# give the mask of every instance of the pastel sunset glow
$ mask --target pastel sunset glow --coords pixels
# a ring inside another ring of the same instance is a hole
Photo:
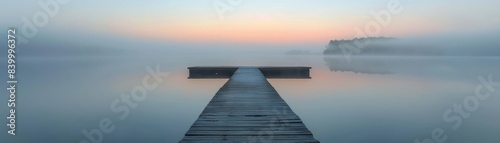
[[[296,0],[286,1],[282,0],[271,2],[261,0],[243,1],[233,5],[223,0],[210,0],[198,1],[188,0],[186,1],[164,2],[160,1],[144,2],[129,2],[118,5],[111,2],[96,2],[101,4],[96,6],[94,2],[87,2],[75,1],[65,7],[65,13],[61,13],[58,18],[51,22],[70,29],[162,40],[192,42],[265,43],[323,43],[327,40],[359,37],[356,28],[364,32],[371,30],[378,30],[376,35],[385,36],[406,36],[444,33],[471,29],[480,30],[499,30],[500,18],[495,18],[494,5],[499,5],[499,1],[488,1],[480,3],[469,1],[437,2],[431,1],[383,1],[365,0],[361,2],[339,1],[304,1]],[[389,19],[380,12],[387,11],[395,2],[397,7],[401,9],[400,13],[390,13]],[[377,20],[377,16],[389,21],[386,25],[381,25]],[[373,22],[379,24],[379,29],[374,29]],[[468,6],[471,11],[460,11]]]

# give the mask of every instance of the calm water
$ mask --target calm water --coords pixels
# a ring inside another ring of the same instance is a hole
[[[477,79],[493,74],[493,81],[500,81],[500,58],[440,57],[370,57],[352,58],[348,64],[343,57],[303,56],[179,56],[157,57],[120,57],[36,58],[20,57],[18,63],[17,136],[8,138],[6,133],[0,134],[1,143],[29,143],[33,142],[62,143],[78,142],[86,138],[81,131],[99,128],[99,121],[104,118],[109,118],[116,127],[112,133],[103,135],[105,142],[136,143],[176,142],[180,140],[216,92],[228,80],[222,79],[187,79],[187,66],[218,66],[231,65],[260,66],[312,66],[311,79],[270,79],[271,83],[295,112],[299,115],[320,142],[362,143],[373,142],[381,143],[394,142],[404,142],[413,143],[415,139],[421,140],[432,137],[431,133],[436,128],[443,128],[448,138],[446,142],[455,143],[500,143],[500,86],[494,86],[495,91],[489,99],[479,100],[479,107],[470,113],[468,118],[459,118],[463,121],[455,131],[451,128],[456,122],[445,122],[442,115],[456,103],[462,104],[467,97],[475,94],[476,87],[482,83]],[[161,70],[169,73],[159,87],[149,92],[144,101],[138,103],[137,108],[131,109],[129,115],[123,120],[118,119],[120,115],[111,111],[111,103],[123,94],[129,94],[134,86],[142,84],[142,78],[147,74],[146,67],[160,65]],[[1,115],[7,115],[6,110],[0,110]],[[1,68],[5,69],[5,63],[1,63]],[[460,117],[454,113],[449,116]],[[7,83],[0,83],[5,88]],[[3,118],[2,122],[6,123],[7,119]]]

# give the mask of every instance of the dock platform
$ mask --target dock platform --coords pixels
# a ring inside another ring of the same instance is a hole
[[[274,88],[267,80],[260,67],[239,67],[235,69],[230,67],[218,68],[210,67],[206,73],[211,73],[211,77],[218,78],[229,75],[230,78],[218,91],[186,133],[184,137],[179,143],[255,143],[259,142],[266,143],[319,143],[301,120],[281,97]],[[304,67],[298,69],[286,68],[284,70],[289,72],[286,76],[293,78],[289,73],[294,73],[296,78],[309,78],[309,66],[306,73],[303,71]],[[195,74],[203,72],[203,68],[197,67]],[[276,70],[281,71],[284,69],[274,69],[268,66],[268,70]],[[269,75],[280,78],[280,75]],[[206,78],[198,74],[198,78]],[[212,75],[218,75],[221,77],[215,77]],[[298,75],[301,71],[303,75]],[[221,75],[213,73],[222,73]]]

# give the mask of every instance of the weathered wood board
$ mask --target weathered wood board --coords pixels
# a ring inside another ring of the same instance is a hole
[[[255,143],[259,142],[266,143],[318,143],[299,117],[295,114],[287,104],[279,95],[272,85],[267,80],[260,70],[256,67],[240,67],[234,72],[229,80],[219,90],[187,132],[180,143]]]

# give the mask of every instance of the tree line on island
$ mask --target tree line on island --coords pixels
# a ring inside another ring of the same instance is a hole
[[[424,43],[416,44],[411,44],[403,42],[396,38],[388,37],[366,37],[362,38],[356,38],[349,40],[343,40],[345,39],[337,40],[331,40],[328,44],[322,54],[329,55],[383,55],[442,55],[443,51],[438,48],[430,48],[433,46],[425,45]]]

